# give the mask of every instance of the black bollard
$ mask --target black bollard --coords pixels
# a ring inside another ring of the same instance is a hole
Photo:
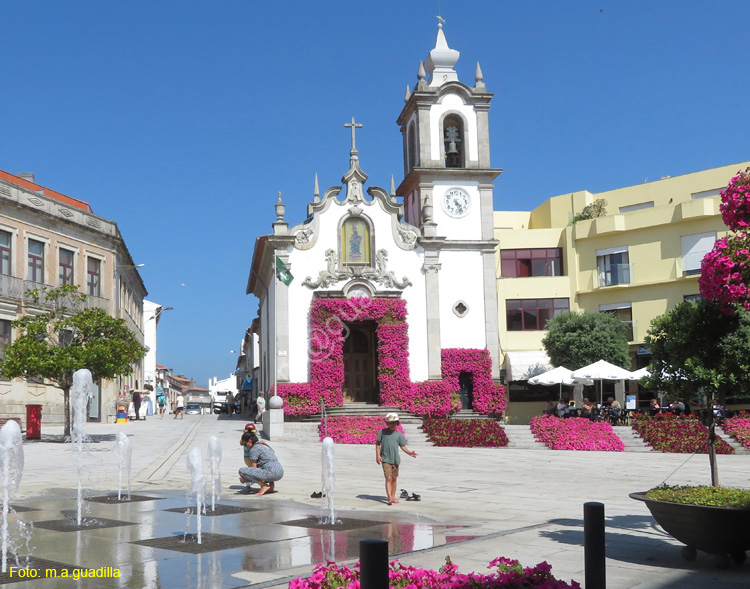
[[[388,540],[372,539],[360,540],[360,589],[388,589],[389,583]]]
[[[585,583],[586,589],[606,589],[605,555],[605,529],[604,504],[597,502],[586,502],[584,506],[584,549]]]

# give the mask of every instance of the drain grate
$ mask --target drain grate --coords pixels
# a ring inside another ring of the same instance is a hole
[[[55,531],[65,532],[80,531],[115,527],[122,526],[137,525],[133,522],[129,522],[102,518],[83,517],[81,526],[77,524],[76,518],[63,519],[59,520],[50,520],[34,522],[34,527]]]
[[[383,525],[389,522],[341,517],[343,518],[337,518],[337,524],[332,524],[320,523],[318,517],[308,516],[307,518],[283,522],[279,522],[283,525],[316,529],[340,531],[345,531]]]
[[[116,493],[102,496],[89,497],[85,500],[98,503],[113,504],[138,502],[147,501],[152,501],[164,499],[163,497],[154,497],[139,495],[130,495],[128,499],[124,494],[121,494],[121,499],[118,499]]]
[[[252,508],[221,504],[217,504],[212,511],[210,505],[206,505],[206,512],[202,515],[209,516],[217,516],[242,513],[248,512],[261,511],[261,508]],[[195,506],[188,506],[190,507],[164,509],[166,511],[181,513],[188,513],[191,515],[195,515],[197,510]]]
[[[79,567],[69,565],[32,556],[20,558],[17,565],[14,559],[9,557],[7,564],[8,572],[4,573],[0,572],[0,585],[18,582],[29,581],[33,579],[37,581],[52,578],[73,578],[73,570],[83,570]],[[17,567],[23,569],[24,576],[20,576],[18,571],[14,571],[11,577],[11,567]]]
[[[212,533],[203,533],[201,536],[201,544],[197,543],[197,534],[190,534],[142,540],[131,542],[133,544],[194,554],[199,554],[241,547],[267,543],[267,541]]]

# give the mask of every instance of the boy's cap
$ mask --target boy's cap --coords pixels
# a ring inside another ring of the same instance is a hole
[[[397,413],[388,413],[385,418],[386,423],[397,422],[399,421],[399,417]]]

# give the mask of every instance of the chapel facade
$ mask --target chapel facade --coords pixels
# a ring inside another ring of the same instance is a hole
[[[373,186],[365,189],[368,177],[362,168],[356,142],[357,121],[348,122],[352,134],[349,165],[341,184],[319,193],[317,176],[313,199],[302,223],[288,224],[286,207],[279,193],[272,234],[257,237],[246,292],[259,298],[258,318],[252,324],[259,341],[257,391],[265,395],[275,388],[287,401],[287,412],[292,413],[307,401],[335,405],[351,402],[369,403],[413,409],[416,403],[408,391],[419,391],[422,413],[430,413],[433,391],[435,406],[445,403],[445,391],[461,389],[461,406],[485,412],[498,412],[499,340],[492,183],[501,171],[490,166],[488,115],[492,94],[487,92],[478,63],[473,87],[460,81],[454,68],[460,53],[449,47],[440,24],[435,45],[418,69],[418,82],[413,92],[407,87],[405,104],[397,120],[403,135],[404,178],[397,190],[392,180],[389,191]]]

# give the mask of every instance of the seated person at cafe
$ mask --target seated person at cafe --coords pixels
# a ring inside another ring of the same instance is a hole
[[[608,397],[607,404],[609,408],[611,416],[615,418],[620,418],[622,411],[621,404],[620,406],[619,402],[612,397]]]
[[[658,414],[660,411],[660,406],[657,399],[655,398],[650,400],[649,411],[650,415],[654,416]]]
[[[567,411],[565,415],[565,417],[579,417],[579,411],[575,404],[575,400],[570,400],[568,406]]]
[[[682,415],[685,411],[685,404],[681,399],[677,399],[674,403],[669,406],[671,410],[674,415],[678,416]]]
[[[558,417],[564,417],[567,413],[568,409],[568,405],[566,401],[562,399],[559,399],[559,400],[556,407]]]
[[[583,398],[583,405],[581,413],[582,417],[590,419],[593,415],[594,409],[595,409],[594,404],[587,398]]]

